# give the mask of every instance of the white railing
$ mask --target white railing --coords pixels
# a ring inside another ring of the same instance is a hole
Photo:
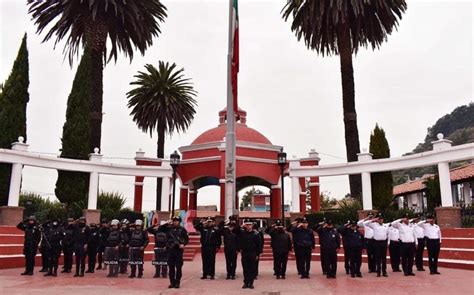
[[[298,161],[290,162],[290,168],[289,173],[293,180],[303,177],[318,177],[357,174],[362,174],[362,197],[364,210],[372,210],[372,198],[370,173],[388,171],[392,171],[433,165],[437,165],[438,169],[442,199],[442,207],[449,207],[453,206],[450,176],[449,163],[458,161],[474,159],[474,143],[451,147],[451,141],[444,139],[442,134],[438,134],[438,140],[433,142],[433,150],[417,154],[407,156],[384,159],[372,160],[372,154],[365,152],[358,155],[358,162],[353,162],[333,165],[311,166],[300,166]]]
[[[90,173],[88,201],[88,209],[96,209],[99,180],[99,175],[103,174],[129,176],[141,176],[148,177],[163,178],[164,186],[169,187],[170,178],[172,177],[172,170],[169,161],[163,160],[161,166],[150,166],[128,165],[102,162],[102,155],[98,153],[100,149],[96,148],[93,153],[89,155],[89,160],[76,160],[42,155],[34,153],[28,152],[28,145],[24,143],[23,137],[19,137],[18,142],[12,144],[12,149],[0,149],[0,163],[12,163],[12,170],[8,202],[8,206],[19,206],[19,199],[23,166],[28,166],[59,170],[72,171]],[[167,192],[164,192],[167,199]]]

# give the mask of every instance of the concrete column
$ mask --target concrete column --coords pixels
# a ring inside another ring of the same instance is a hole
[[[372,198],[371,181],[371,177],[370,173],[366,172],[362,173],[362,192],[363,210],[372,210]],[[368,162],[372,161],[372,154],[368,153],[366,149],[364,149],[363,152],[358,154],[358,161],[361,162]]]
[[[221,179],[219,180],[220,186],[220,214],[221,216],[225,216],[225,179]]]
[[[281,187],[278,185],[275,185],[271,186],[271,196],[270,198],[271,210],[270,214],[271,218],[281,218]]]
[[[12,166],[10,182],[8,202],[8,207],[18,207],[21,187],[22,173],[23,165],[18,163],[13,163]],[[27,152],[28,150],[28,145],[24,143],[24,139],[21,135],[18,139],[18,142],[12,143],[12,150]]]
[[[291,177],[291,187],[292,197],[291,206],[292,204],[291,212],[300,212],[300,200],[299,202],[300,197],[300,193],[301,191],[299,181],[297,177]],[[291,174],[291,170],[295,168],[300,166],[299,162],[294,160],[289,162],[289,171]]]
[[[188,211],[188,195],[189,187],[187,186],[181,186],[180,191],[180,210]]]
[[[161,211],[170,211],[170,198],[172,191],[172,178],[168,177],[164,177],[163,179],[162,177],[162,183],[161,204]],[[170,162],[168,161],[162,161],[161,166],[164,167],[170,167]]]
[[[142,210],[143,196],[143,187],[144,177],[140,176],[136,176],[135,179],[134,201],[134,211],[139,212],[143,211]]]
[[[88,203],[88,207],[86,207],[90,210],[96,210],[97,208],[97,198],[98,194],[99,178],[99,174],[96,172],[91,172],[90,175],[89,186]],[[101,162],[102,160],[102,156],[99,152],[99,148],[95,148],[94,153],[90,154],[89,155],[89,161],[94,162]]]
[[[450,175],[449,164],[448,162],[443,162],[438,164],[438,172],[440,185],[441,199],[441,207],[452,207],[453,205],[452,192]],[[444,135],[440,133],[437,136],[438,140],[433,142],[432,143],[433,147],[433,151],[440,151],[444,150],[451,149],[452,142],[448,140],[444,139]]]
[[[309,186],[311,197],[311,211],[314,212],[319,212],[320,210],[320,191],[319,178],[317,177],[311,177],[310,181]]]

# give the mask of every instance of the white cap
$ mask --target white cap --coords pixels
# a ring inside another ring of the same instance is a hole
[[[143,221],[139,219],[138,218],[135,222],[135,225],[141,225],[139,226],[143,225]]]
[[[119,220],[115,219],[114,218],[111,222],[111,225],[118,225],[119,224]]]

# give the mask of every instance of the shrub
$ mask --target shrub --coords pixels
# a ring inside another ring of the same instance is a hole
[[[109,221],[113,219],[118,217],[119,213],[123,208],[125,204],[125,198],[122,193],[118,192],[107,192],[101,191],[98,197],[97,208],[101,210],[101,218],[105,218],[109,220]]]
[[[19,205],[25,207],[24,218],[33,215],[37,218],[38,221],[42,223],[48,220],[55,219],[65,220],[67,217],[67,211],[64,205],[57,201],[51,201],[42,197],[38,194],[32,193],[22,193],[20,197]]]

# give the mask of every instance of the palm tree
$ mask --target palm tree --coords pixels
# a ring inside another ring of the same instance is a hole
[[[360,151],[355,102],[354,75],[353,75],[352,54],[356,54],[360,46],[366,47],[371,46],[373,50],[379,48],[396,27],[407,7],[405,0],[288,0],[282,11],[282,17],[286,22],[291,15],[293,19],[291,29],[299,40],[303,39],[307,48],[311,49],[324,56],[335,54],[340,56],[343,108],[343,116],[345,128],[346,153],[348,161],[357,161],[357,155]],[[351,196],[359,198],[362,190],[361,185],[360,175],[349,175]]]
[[[143,132],[150,133],[150,137],[156,130],[157,134],[157,158],[164,158],[164,152],[165,138],[166,134],[172,135],[174,131],[179,132],[184,132],[189,126],[194,118],[197,103],[194,98],[197,93],[194,89],[189,79],[184,78],[183,69],[176,70],[176,63],[171,64],[159,61],[158,70],[151,64],[145,65],[146,72],[139,72],[135,75],[136,81],[129,83],[138,87],[131,90],[127,93],[128,103],[128,107],[132,109],[130,114],[137,125]],[[161,197],[162,183],[161,178],[157,178],[156,197],[156,210],[161,210]]]
[[[139,0],[127,1],[105,0],[98,1],[92,0],[71,1],[67,0],[28,0],[29,10],[37,26],[37,33],[41,34],[43,30],[49,27],[43,41],[44,42],[55,36],[55,45],[66,38],[64,53],[68,55],[71,66],[74,58],[79,55],[81,47],[86,45],[91,48],[92,60],[90,116],[91,135],[90,150],[101,145],[101,134],[103,91],[103,64],[109,62],[113,57],[116,62],[118,51],[122,52],[132,60],[135,48],[143,55],[146,49],[153,44],[153,38],[161,34],[160,25],[166,17],[166,7],[158,0]],[[110,46],[108,51],[106,48],[108,36]]]

